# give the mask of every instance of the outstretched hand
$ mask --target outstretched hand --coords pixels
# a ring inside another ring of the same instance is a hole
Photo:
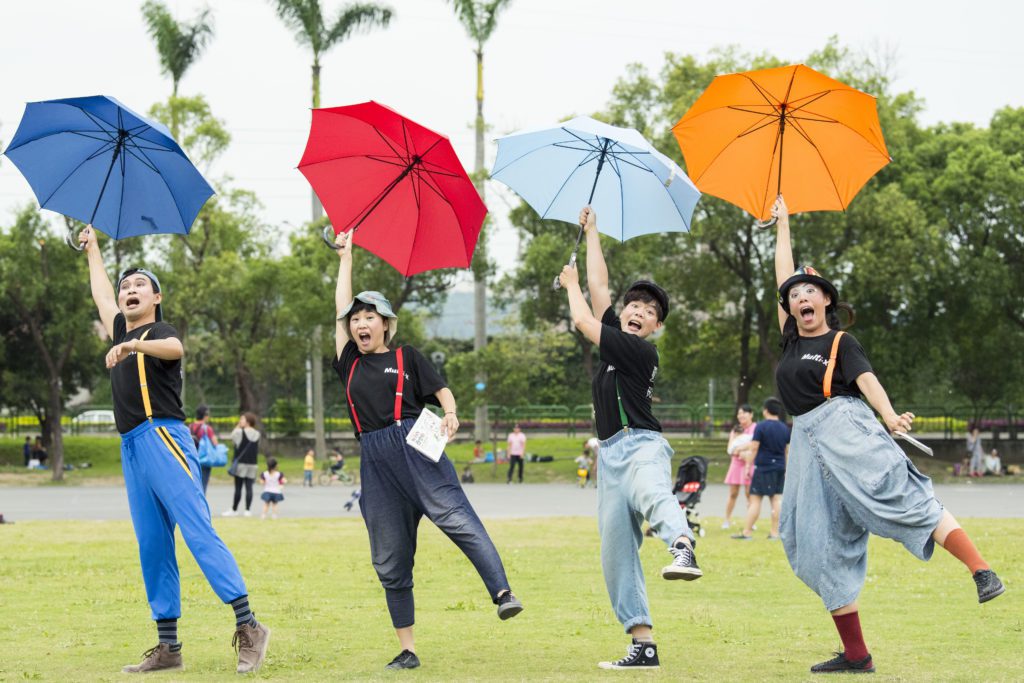
[[[350,231],[338,233],[335,239],[335,244],[338,246],[337,251],[339,258],[344,258],[347,256],[351,256],[351,249],[354,231],[355,230],[348,230]]]
[[[112,369],[119,363],[126,359],[130,354],[136,350],[139,340],[135,339],[130,341],[115,345],[111,349],[106,355],[105,360],[105,365],[107,369]]]
[[[78,234],[78,243],[88,251],[97,247],[98,245],[98,241],[96,233],[92,226],[88,225]]]
[[[780,221],[788,221],[789,214],[787,206],[782,195],[779,194],[771,210],[771,216]]]
[[[579,218],[579,225],[583,228],[585,233],[589,233],[591,230],[596,229],[596,212],[588,205],[581,210]]]
[[[566,288],[571,284],[578,286],[579,282],[579,277],[577,268],[574,266],[565,265],[558,277],[559,282],[562,288]]]

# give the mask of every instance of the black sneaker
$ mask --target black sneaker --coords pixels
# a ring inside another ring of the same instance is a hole
[[[412,669],[420,666],[420,661],[414,652],[407,650],[403,650],[400,654],[393,659],[389,664],[385,666],[385,669],[391,669],[395,670],[402,669]]]
[[[524,608],[521,602],[509,590],[502,594],[497,600],[497,614],[501,620],[507,620],[522,612]]]
[[[815,665],[810,668],[810,673],[874,673],[875,669],[873,665],[872,658],[870,654],[861,660],[855,661],[848,660],[843,652],[838,652],[836,657],[830,660]]]
[[[606,669],[660,668],[656,644],[641,642],[634,639],[627,649],[626,656],[616,661],[598,663],[599,668]]]
[[[976,584],[979,603],[984,603],[997,597],[1005,591],[1005,587],[993,570],[980,570],[974,573],[973,578]]]
[[[680,579],[689,581],[700,578],[704,573],[698,566],[693,550],[684,544],[680,543],[667,548],[674,558],[671,564],[662,569],[662,578],[670,580]]]

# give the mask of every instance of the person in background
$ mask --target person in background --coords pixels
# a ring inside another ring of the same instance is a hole
[[[29,462],[32,458],[32,448],[31,437],[26,436],[23,446],[23,454],[24,466],[27,467],[29,466]]]
[[[1003,472],[1001,460],[996,449],[992,449],[989,454],[984,457],[984,472],[985,476],[1002,476]]]
[[[283,488],[287,481],[286,477],[277,469],[278,461],[271,456],[267,460],[267,469],[259,476],[264,488],[261,498],[264,503],[261,519],[266,519],[269,509],[272,519],[277,519],[277,507],[284,499]]]
[[[517,422],[513,428],[507,439],[509,460],[509,468],[507,478],[507,482],[509,485],[512,481],[514,469],[518,466],[518,482],[523,484],[523,471],[527,436],[520,430],[520,426]]]
[[[46,469],[46,462],[48,458],[48,453],[43,444],[41,436],[37,436],[35,439],[32,454],[33,459],[37,460],[40,468]]]
[[[308,449],[305,455],[303,465],[303,472],[304,476],[303,483],[304,487],[313,487],[313,474],[315,467],[315,453],[313,449]]]
[[[241,500],[243,486],[245,490],[245,505],[244,516],[251,517],[251,506],[253,498],[253,486],[258,473],[258,460],[260,433],[257,428],[258,418],[253,412],[246,412],[241,415],[238,423],[230,435],[235,448],[235,454],[229,472],[234,478],[234,490],[232,508],[222,516],[234,516],[238,514],[238,507]]]
[[[750,493],[749,489],[753,472],[753,466],[742,457],[743,449],[752,439],[756,424],[753,418],[753,408],[748,404],[742,404],[737,411],[737,423],[730,435],[727,451],[731,458],[730,466],[724,481],[729,487],[729,492],[722,529],[730,529],[732,513],[741,487],[743,487],[748,507],[750,502]]]
[[[209,418],[209,408],[205,405],[201,405],[197,407],[195,415],[195,420],[190,424],[189,429],[195,445],[198,451],[201,440],[204,436],[208,437],[214,446],[218,445],[218,439],[212,427],[208,422]],[[202,488],[205,495],[211,475],[212,468],[206,465],[200,465]]]
[[[978,477],[983,476],[984,472],[983,460],[984,456],[982,441],[980,433],[980,429],[977,425],[973,425],[967,437],[967,450],[969,459],[969,476]]]
[[[762,413],[765,419],[756,424],[750,443],[739,449],[745,461],[754,465],[754,471],[751,481],[748,508],[743,533],[732,535],[732,539],[747,540],[752,539],[753,528],[761,512],[762,498],[769,497],[771,507],[771,529],[767,540],[779,540],[779,518],[781,507],[790,432],[789,428],[782,419],[784,409],[781,401],[773,397],[765,400]]]

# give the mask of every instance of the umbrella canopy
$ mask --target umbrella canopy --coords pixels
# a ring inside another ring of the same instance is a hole
[[[701,194],[674,161],[659,152],[636,130],[612,126],[587,117],[578,117],[553,127],[515,133],[498,139],[498,153],[491,176],[510,187],[544,218],[553,218],[577,224],[580,208],[589,203],[600,217],[599,226],[601,232],[623,241],[638,235],[670,231],[688,231],[693,210]]]
[[[372,101],[353,105],[313,110],[311,130],[299,168],[323,204],[336,234],[358,229],[352,241],[379,256],[407,277],[431,269],[469,266],[487,210],[454,151],[448,138],[416,123],[385,106]]]
[[[5,153],[28,181],[41,206],[94,226],[115,239],[157,233],[188,233],[197,214],[213,191],[163,125],[137,114],[112,97],[94,96],[27,103],[20,125]]]
[[[762,220],[768,217],[777,194],[783,194],[790,212],[844,209],[867,180],[890,161],[877,114],[875,98],[802,65],[789,66],[717,76],[672,130],[684,154],[689,174],[701,191],[729,201]]]

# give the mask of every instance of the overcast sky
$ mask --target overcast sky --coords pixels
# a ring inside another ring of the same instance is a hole
[[[922,122],[967,121],[986,126],[993,112],[1004,105],[1024,106],[1021,69],[1024,65],[1024,4],[1003,0],[900,2],[894,0],[737,2],[693,2],[681,0],[513,0],[486,49],[485,115],[492,129],[487,140],[517,129],[551,124],[568,116],[600,110],[628,63],[640,62],[657,72],[667,51],[705,56],[713,47],[733,44],[798,62],[837,33],[843,45],[859,50],[894,52],[897,90],[913,90],[926,101]],[[214,10],[215,36],[207,51],[182,79],[181,94],[203,93],[233,136],[231,147],[209,172],[213,178],[232,175],[235,185],[254,190],[264,205],[266,221],[278,225],[309,220],[309,186],[295,167],[304,147],[309,123],[311,55],[278,20],[269,0],[169,0],[168,5],[178,18],[189,18],[206,3]],[[0,141],[10,142],[27,101],[99,94],[112,95],[142,113],[171,93],[170,79],[161,75],[155,48],[146,33],[137,0],[9,0],[0,4],[0,84]],[[450,137],[466,168],[472,168],[475,73],[471,43],[444,0],[389,0],[397,15],[390,28],[353,38],[322,57],[322,106],[334,106],[375,99]],[[27,184],[9,161],[0,161],[0,225],[33,198]],[[503,218],[514,198],[489,186],[487,203],[500,224],[491,252],[504,255],[506,269],[518,242]],[[320,0],[329,13],[343,4],[335,0]],[[488,164],[496,148],[489,141]]]

